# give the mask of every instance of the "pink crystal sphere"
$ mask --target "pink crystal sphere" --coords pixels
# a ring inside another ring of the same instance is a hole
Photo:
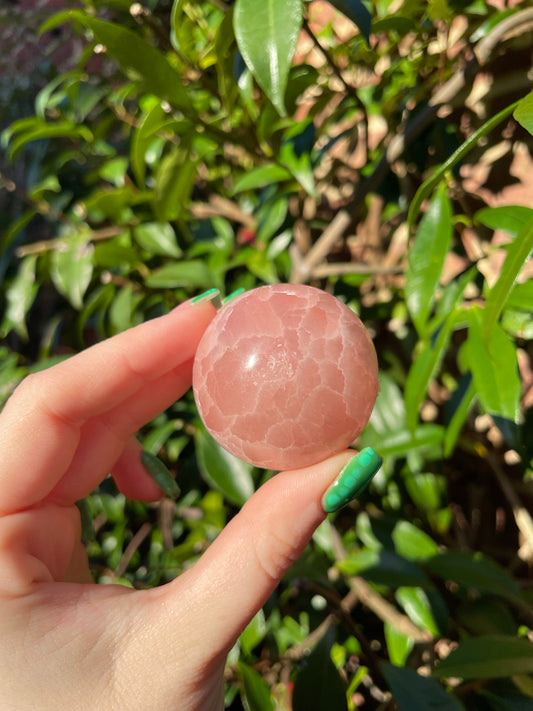
[[[259,467],[277,470],[298,468],[318,462],[346,448],[365,426],[372,411],[378,390],[377,358],[371,339],[359,318],[342,302],[321,290],[309,286],[279,284],[256,288],[235,298],[222,308],[208,327],[198,347],[193,368],[193,388],[200,416],[211,435],[227,450],[241,459]]]

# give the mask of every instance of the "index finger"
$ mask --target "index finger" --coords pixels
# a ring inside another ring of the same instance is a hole
[[[80,430],[84,423],[113,409],[170,372],[184,366],[193,358],[200,338],[217,311],[211,303],[201,303],[149,321],[96,345],[45,371],[29,376],[15,391],[0,416],[0,512],[6,513],[28,507],[43,499],[55,486],[67,470],[74,456],[80,437]]]

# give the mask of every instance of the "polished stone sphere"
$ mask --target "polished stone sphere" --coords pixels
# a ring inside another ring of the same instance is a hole
[[[203,335],[196,354],[193,371],[193,388],[200,416],[211,435],[227,450],[239,458],[259,467],[277,470],[299,468],[319,462],[349,446],[368,422],[378,391],[378,369],[376,353],[368,333],[359,318],[341,301],[321,290],[303,285],[278,284],[253,289],[233,299],[221,308]]]

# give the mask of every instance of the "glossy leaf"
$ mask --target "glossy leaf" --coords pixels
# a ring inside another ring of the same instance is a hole
[[[254,493],[254,486],[251,474],[252,467],[233,456],[224,449],[202,428],[198,428],[195,434],[195,442],[199,468],[203,476],[209,484],[221,492],[230,502],[240,506]]]
[[[22,149],[30,142],[43,139],[54,138],[68,138],[73,139],[80,138],[88,142],[93,142],[93,136],[90,130],[85,126],[78,126],[68,121],[49,123],[43,120],[38,121],[36,118],[33,127],[26,131],[19,134],[11,143],[8,156],[14,162]]]
[[[467,588],[471,588],[480,592],[496,595],[512,601],[521,601],[519,586],[509,574],[494,561],[479,553],[473,553],[457,550],[447,550],[424,562],[424,567],[434,574],[445,580],[449,580]]]
[[[274,711],[274,705],[268,685],[258,672],[242,662],[238,664],[238,668],[242,683],[242,693],[247,711]]]
[[[332,661],[330,652],[333,640],[333,634],[331,630],[318,642],[309,656],[304,659],[302,666],[297,675],[294,684],[292,711],[348,711],[345,685]]]
[[[428,558],[438,553],[438,544],[427,534],[408,521],[402,520],[395,524],[392,534],[392,537],[395,547],[396,552],[408,560],[416,561]]]
[[[512,243],[508,248],[506,257],[497,281],[487,296],[482,325],[482,333],[484,342],[488,344],[495,326],[518,275],[533,249],[533,219],[529,219],[523,226]]]
[[[256,646],[263,640],[267,633],[267,624],[265,619],[265,615],[262,608],[252,619],[243,631],[239,637],[241,648],[245,654],[251,654]]]
[[[136,242],[144,249],[153,255],[159,255],[173,257],[179,257],[182,253],[177,243],[174,230],[169,223],[144,223],[133,228],[133,236]]]
[[[118,62],[129,79],[142,85],[146,91],[168,101],[174,107],[185,110],[192,110],[192,104],[181,77],[162,53],[136,33],[120,25],[95,18],[78,11],[71,11],[71,17],[78,20],[86,27],[91,30],[96,41],[104,46],[108,55]]]
[[[518,367],[516,347],[513,341],[498,324],[494,323],[491,330],[490,339],[487,347],[483,336],[481,318],[479,311],[472,310],[466,350],[470,369],[472,373],[474,386],[481,403],[486,412],[514,422],[518,422],[520,415],[521,382]]]
[[[368,45],[370,39],[371,21],[372,19],[369,11],[364,3],[360,0],[329,0],[330,4],[334,6],[338,10],[353,22],[359,28]]]
[[[265,0],[259,4],[254,0],[237,0],[234,9],[234,32],[239,50],[246,64],[263,90],[281,115],[286,115],[284,96],[291,63],[302,24],[302,0]]]
[[[426,586],[429,582],[423,571],[415,564],[398,555],[392,551],[384,549],[378,550],[365,549],[351,554],[337,563],[337,568],[346,575],[359,575],[373,582],[391,587],[404,586]]]
[[[493,230],[500,229],[515,237],[521,229],[529,220],[533,219],[533,209],[522,205],[505,205],[507,206],[487,207],[480,210],[475,214],[476,220]]]
[[[533,135],[533,92],[532,92],[519,101],[514,112],[513,116],[529,133]]]
[[[403,586],[398,588],[395,594],[397,600],[413,623],[422,629],[426,630],[435,637],[439,636],[439,628],[432,610],[431,604],[426,591],[418,587]]]
[[[405,277],[405,292],[407,306],[419,333],[423,332],[427,320],[433,303],[435,291],[438,285],[444,262],[450,246],[452,234],[451,207],[445,186],[441,186],[435,195],[422,219],[413,243],[408,254],[408,264]]]
[[[423,677],[413,670],[408,668],[395,666],[384,662],[381,666],[381,670],[391,690],[400,711],[464,711],[463,707],[457,699],[450,694],[435,680],[427,677]]]
[[[94,246],[88,240],[91,232],[82,228],[78,233],[68,237],[56,247],[52,254],[51,263],[51,274],[52,280],[58,291],[66,297],[76,309],[81,309],[85,292],[90,283],[93,271]]]
[[[533,645],[529,640],[500,635],[488,635],[464,640],[443,660],[439,663],[434,671],[434,675],[440,678],[451,677],[458,677],[466,680],[473,679],[491,679],[522,674],[528,674],[533,673]]]
[[[413,648],[414,644],[413,639],[408,637],[400,632],[390,622],[385,622],[384,627],[384,632],[389,660],[395,665],[402,666],[406,663],[407,659]]]

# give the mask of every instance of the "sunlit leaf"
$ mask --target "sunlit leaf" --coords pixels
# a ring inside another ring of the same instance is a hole
[[[234,28],[237,44],[244,60],[259,84],[281,115],[286,113],[284,97],[291,63],[302,24],[302,0],[265,0],[259,4],[254,0],[237,0],[234,9]]]
[[[90,283],[93,271],[94,245],[89,242],[90,232],[87,228],[81,228],[78,232],[65,238],[53,251],[51,261],[51,277],[58,291],[66,297],[76,309],[81,309],[85,292]]]

